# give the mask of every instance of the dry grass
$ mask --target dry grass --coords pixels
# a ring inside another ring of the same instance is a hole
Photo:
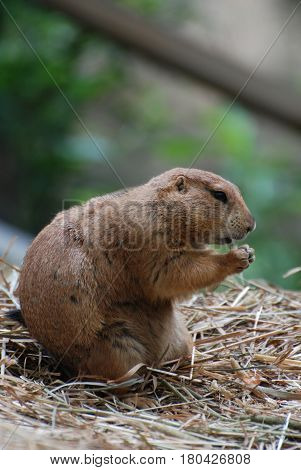
[[[179,306],[196,341],[191,357],[156,368],[141,369],[142,376],[137,378],[129,372],[125,385],[129,387],[122,396],[113,393],[121,384],[70,381],[66,384],[55,369],[55,362],[29,335],[25,328],[5,317],[5,312],[17,303],[13,295],[18,273],[13,270],[1,273],[0,292],[0,448],[41,448],[64,449],[73,448],[112,449],[250,449],[301,448],[301,293],[285,291],[260,282],[230,281],[226,291],[197,297],[193,303]]]

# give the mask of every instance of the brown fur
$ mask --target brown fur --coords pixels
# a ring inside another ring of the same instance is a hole
[[[191,339],[182,319],[175,306],[176,301],[204,287],[220,282],[228,276],[247,268],[254,258],[252,250],[246,245],[222,255],[207,248],[208,243],[226,243],[227,238],[241,239],[256,226],[237,187],[217,175],[199,170],[175,169],[154,178],[142,186],[91,200],[87,203],[62,212],[37,236],[26,255],[18,289],[23,317],[31,333],[61,362],[73,372],[107,378],[118,378],[138,363],[152,364],[189,354],[191,350]],[[214,197],[212,190],[226,192],[228,202],[222,202]]]

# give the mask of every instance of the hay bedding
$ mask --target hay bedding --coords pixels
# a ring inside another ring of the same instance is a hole
[[[132,370],[123,380],[129,389],[122,397],[113,392],[122,385],[114,383],[63,381],[59,371],[55,370],[55,362],[29,335],[24,327],[6,318],[5,312],[17,303],[13,293],[17,280],[18,271],[12,270],[5,273],[2,269],[0,284],[0,448],[61,449],[77,448],[104,449],[301,449],[301,321],[301,293],[280,290],[261,281],[247,282],[240,278],[228,282],[226,290],[199,296],[192,302],[179,306],[195,339],[195,347],[190,357],[154,368],[141,369],[142,377],[135,378]]]

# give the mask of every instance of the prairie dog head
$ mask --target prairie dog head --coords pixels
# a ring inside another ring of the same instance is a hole
[[[183,236],[185,230],[185,240],[193,246],[199,246],[203,244],[228,244],[235,240],[243,240],[247,234],[255,229],[256,225],[255,220],[246,205],[238,187],[214,173],[200,170],[179,168],[167,172],[151,180],[150,184],[156,188],[160,199],[168,203],[170,215],[169,220]],[[169,225],[169,229],[174,228]]]

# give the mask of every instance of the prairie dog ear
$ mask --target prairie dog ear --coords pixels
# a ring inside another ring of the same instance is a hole
[[[176,185],[176,188],[178,191],[183,193],[187,191],[187,180],[185,176],[182,175],[177,177],[175,185]]]

